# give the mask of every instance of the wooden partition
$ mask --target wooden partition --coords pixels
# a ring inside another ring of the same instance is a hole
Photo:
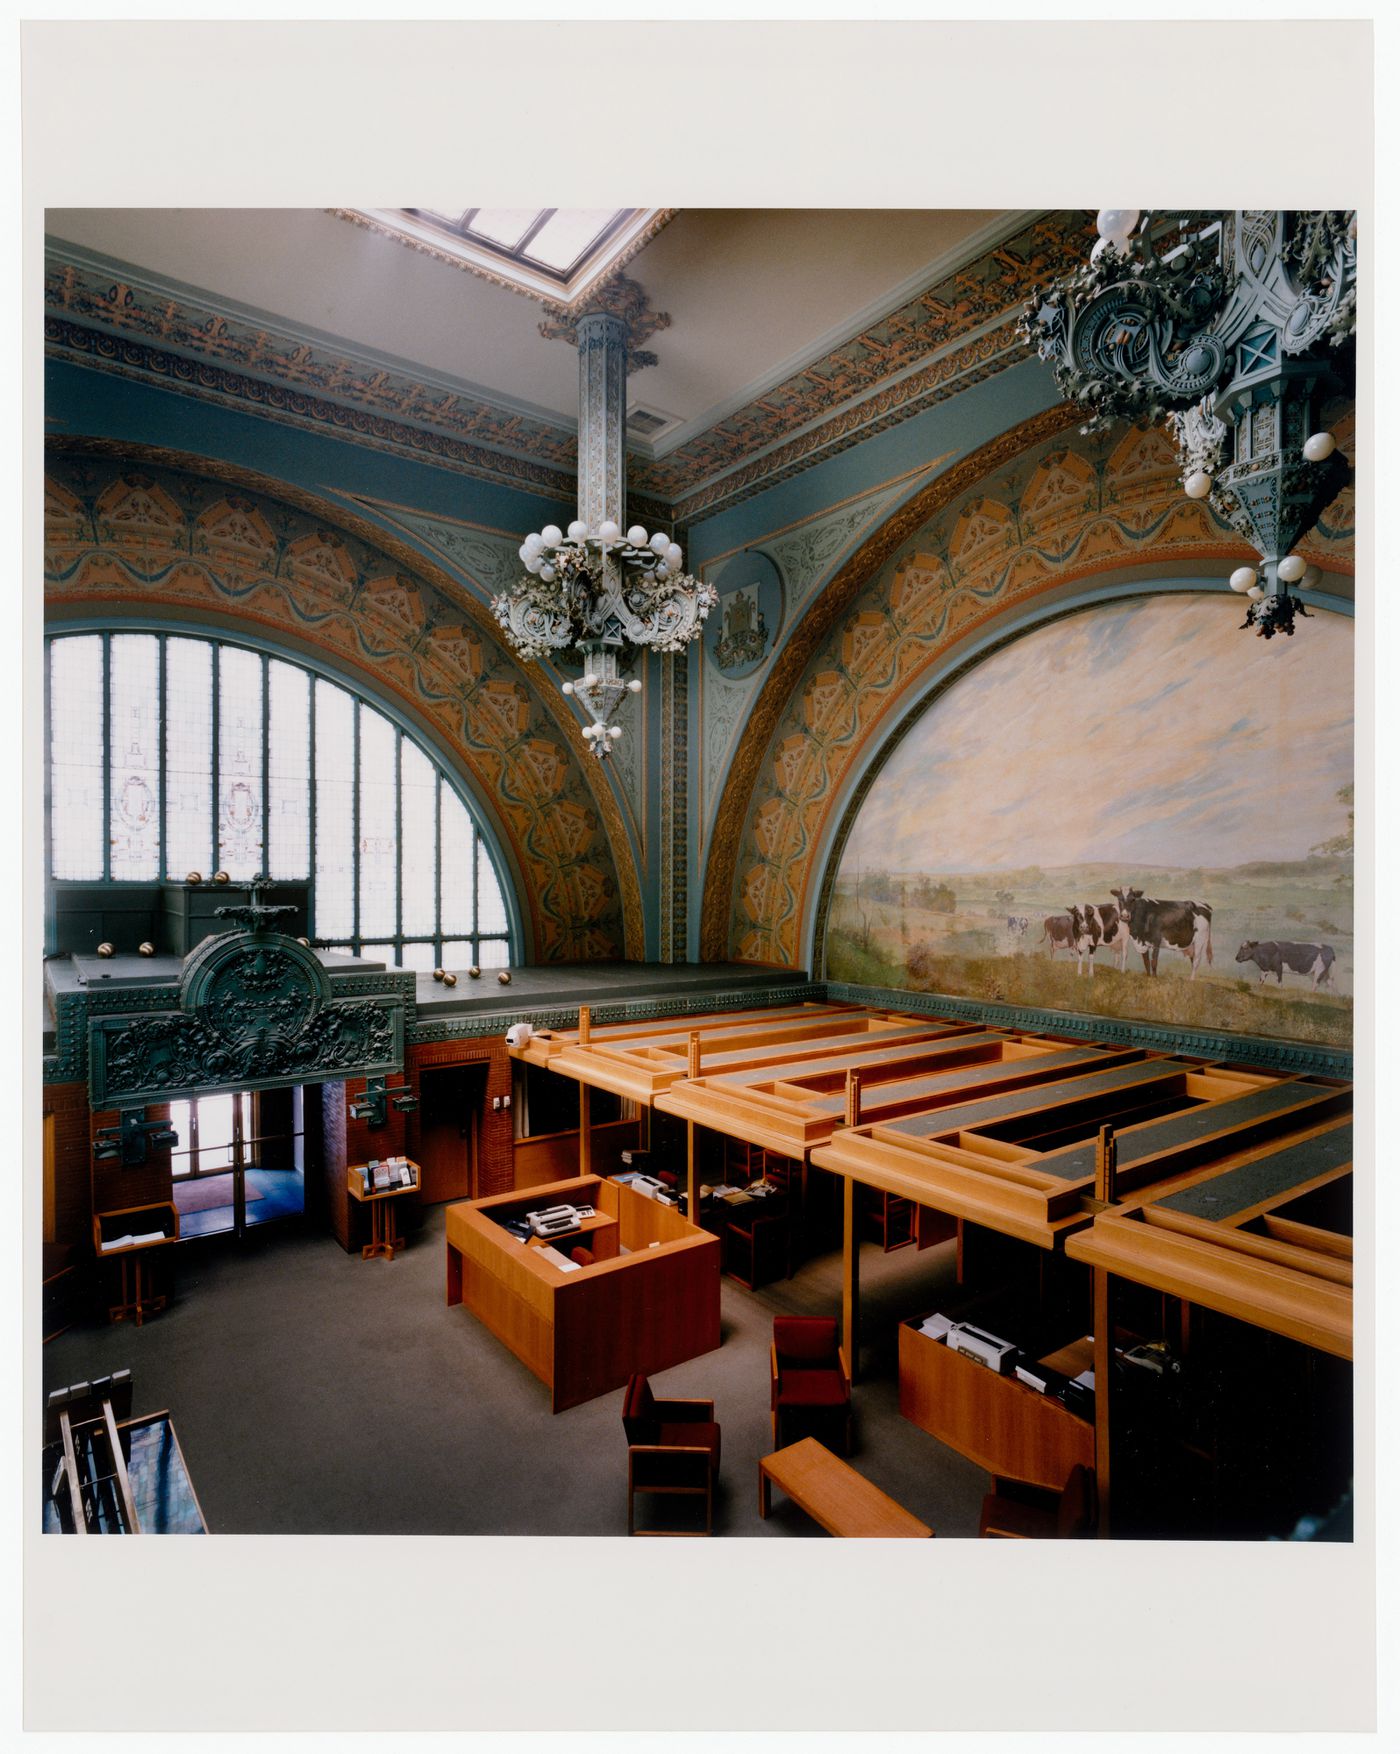
[[[579,1166],[579,1131],[575,1130],[531,1136],[516,1141],[514,1157],[514,1183],[516,1190],[532,1190],[557,1180],[571,1177]],[[602,1177],[622,1167],[621,1152],[638,1144],[638,1124],[634,1119],[597,1124],[591,1127],[591,1147],[594,1171]]]
[[[720,1248],[718,1240],[688,1223],[676,1210],[655,1204],[622,1185],[592,1176],[545,1184],[528,1195],[516,1193],[447,1208],[447,1301],[464,1303],[550,1390],[555,1412],[623,1387],[632,1372],[656,1373],[720,1345]],[[585,1202],[618,1222],[621,1246],[630,1253],[565,1272],[542,1251],[519,1242],[498,1221],[538,1206]]]

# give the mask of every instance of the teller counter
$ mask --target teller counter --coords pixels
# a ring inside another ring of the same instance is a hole
[[[462,1303],[551,1390],[552,1410],[557,1412],[623,1386],[632,1373],[654,1374],[720,1345],[720,1243],[675,1211],[604,1177],[581,1177],[447,1207],[447,1303]],[[530,1247],[505,1226],[542,1206],[593,1205],[617,1253],[584,1266],[566,1264],[571,1244],[588,1241],[587,1235],[559,1237],[550,1248]]]

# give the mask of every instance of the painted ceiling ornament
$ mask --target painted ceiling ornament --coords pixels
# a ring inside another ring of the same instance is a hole
[[[1060,389],[1087,411],[1086,433],[1120,420],[1166,425],[1178,444],[1186,496],[1202,500],[1259,550],[1260,567],[1238,569],[1230,584],[1253,599],[1244,624],[1265,638],[1293,632],[1294,616],[1308,612],[1290,590],[1307,571],[1295,548],[1351,477],[1351,467],[1320,420],[1326,399],[1354,393],[1357,231],[1355,212],[1256,210],[1169,213],[1105,210],[1098,214],[1099,239],[1088,263],[1033,296],[1020,319],[1020,332],[1052,366]]]
[[[627,372],[631,373],[656,365],[656,353],[641,349],[640,344],[671,325],[670,313],[653,311],[646,290],[626,275],[619,273],[588,296],[580,306],[572,309],[563,305],[548,305],[552,317],[538,324],[539,334],[546,339],[561,339],[577,347],[580,319],[587,315],[602,313],[619,317],[626,325],[628,337]]]

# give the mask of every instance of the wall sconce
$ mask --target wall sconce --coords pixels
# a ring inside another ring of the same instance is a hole
[[[150,1146],[173,1148],[180,1143],[178,1135],[166,1121],[147,1121],[144,1109],[129,1109],[121,1112],[118,1126],[100,1129],[94,1138],[93,1151],[95,1160],[106,1161],[119,1158],[123,1167],[140,1167],[148,1161]]]
[[[365,1092],[349,1105],[348,1113],[351,1119],[365,1122],[371,1129],[387,1125],[389,1104],[399,1113],[412,1113],[418,1108],[418,1099],[406,1085],[389,1090],[383,1077],[367,1078]]]

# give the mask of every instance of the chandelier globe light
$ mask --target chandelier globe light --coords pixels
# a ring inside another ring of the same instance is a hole
[[[625,696],[642,692],[642,681],[626,673],[637,652],[680,653],[701,634],[705,620],[719,598],[716,589],[684,571],[684,552],[670,532],[634,522],[624,528],[627,324],[613,312],[600,310],[584,314],[577,322],[580,380],[578,510],[565,529],[552,523],[528,534],[518,548],[523,574],[494,599],[492,609],[511,647],[527,662],[575,654],[584,671],[577,680],[561,682],[561,692],[584,710],[583,736],[595,757],[605,759],[624,735],[614,716]]]

